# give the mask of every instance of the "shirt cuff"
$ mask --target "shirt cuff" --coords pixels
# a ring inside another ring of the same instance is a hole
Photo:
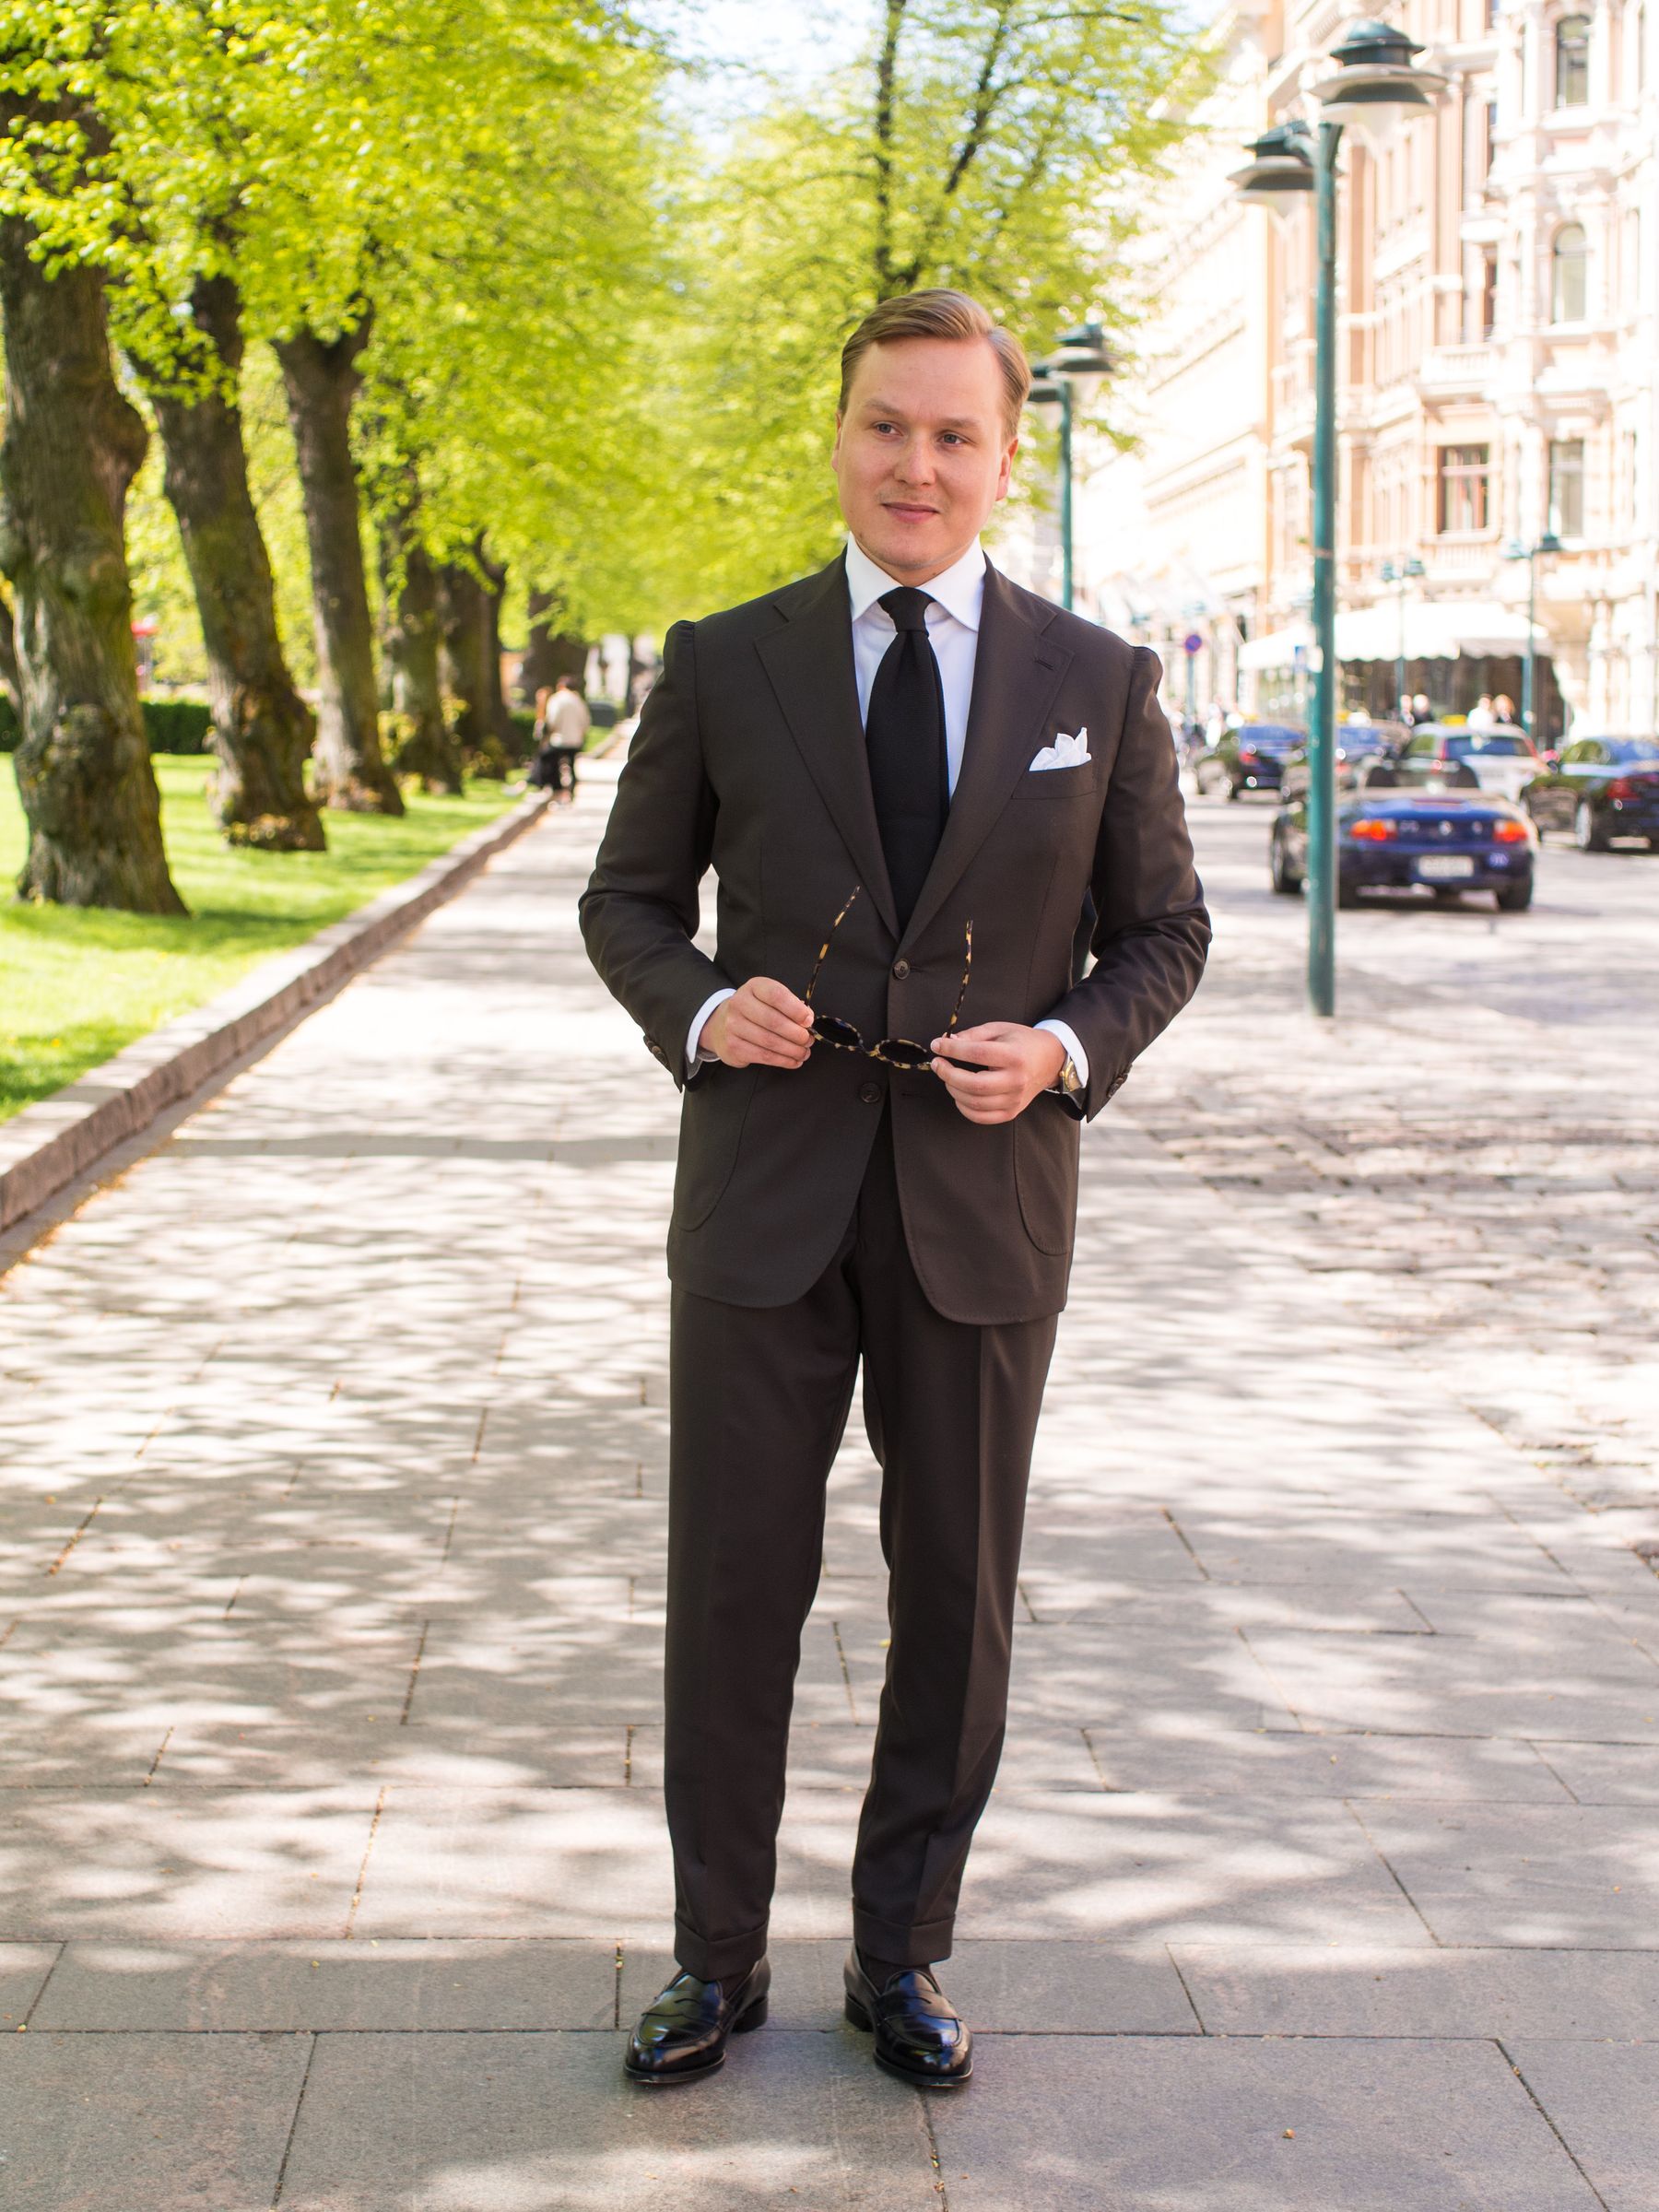
[[[718,1055],[702,1050],[699,1044],[702,1030],[713,1010],[721,1004],[735,995],[735,988],[725,987],[712,994],[695,1015],[688,1030],[686,1049],[686,1063],[688,1071],[716,1059]]]
[[[1051,1018],[1042,1020],[1034,1025],[1038,1030],[1049,1031],[1060,1039],[1073,1063],[1080,1082],[1086,1087],[1088,1081],[1088,1064],[1087,1053],[1076,1033],[1068,1025],[1059,1020]]]

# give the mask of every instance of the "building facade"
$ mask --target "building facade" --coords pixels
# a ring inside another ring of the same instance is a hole
[[[1339,194],[1337,651],[1345,707],[1391,708],[1401,679],[1443,712],[1465,711],[1481,690],[1519,695],[1533,599],[1539,734],[1558,735],[1568,714],[1584,727],[1653,733],[1659,703],[1659,103],[1654,0],[1410,0],[1391,11],[1449,82],[1435,106],[1374,151],[1347,134]],[[1307,112],[1305,90],[1353,16],[1332,1],[1275,3],[1222,16],[1222,82],[1200,112],[1147,248],[1154,312],[1133,382],[1113,401],[1137,449],[1099,469],[1080,490],[1079,574],[1100,617],[1163,648],[1172,711],[1191,694],[1265,711],[1302,705],[1308,642],[1314,279],[1312,195],[1299,196],[1282,223],[1236,203],[1228,178],[1256,130]],[[1201,639],[1190,688],[1182,641]]]

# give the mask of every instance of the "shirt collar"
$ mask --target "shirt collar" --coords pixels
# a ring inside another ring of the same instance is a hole
[[[987,559],[977,538],[953,565],[921,587],[961,625],[977,633],[981,620]],[[852,616],[854,622],[874,607],[882,622],[888,619],[885,611],[876,607],[877,600],[897,586],[897,581],[880,569],[850,535],[845,547],[845,561]]]

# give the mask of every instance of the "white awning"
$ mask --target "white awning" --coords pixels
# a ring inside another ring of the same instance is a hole
[[[1427,601],[1408,598],[1403,606],[1385,598],[1370,607],[1338,613],[1335,627],[1335,654],[1339,663],[1389,662],[1401,656],[1403,627],[1405,659],[1413,660],[1515,655],[1527,650],[1526,615],[1494,601],[1472,600]]]
[[[1240,647],[1237,665],[1241,671],[1289,668],[1295,665],[1298,648],[1306,654],[1312,647],[1312,630],[1305,625],[1296,625],[1250,639]]]

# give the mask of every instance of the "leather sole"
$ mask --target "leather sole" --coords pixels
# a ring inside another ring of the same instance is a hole
[[[671,2087],[705,2078],[724,2065],[727,2053],[724,2043],[712,2057],[698,2065],[664,2071],[649,2068],[636,2068],[627,2057],[624,2061],[624,2074],[629,2080],[644,2087]],[[762,1996],[734,2021],[727,2037],[751,2032],[764,2025],[769,2016],[769,1994]]]
[[[912,2069],[885,2053],[877,2044],[874,2056],[876,2065],[892,2077],[917,2087],[935,2090],[949,2090],[964,2086],[972,2077],[972,2059],[965,2068],[949,2076],[924,2069]],[[851,2024],[866,2033],[875,2033],[874,2021],[864,2006],[849,1994],[845,1999],[845,2016]]]

